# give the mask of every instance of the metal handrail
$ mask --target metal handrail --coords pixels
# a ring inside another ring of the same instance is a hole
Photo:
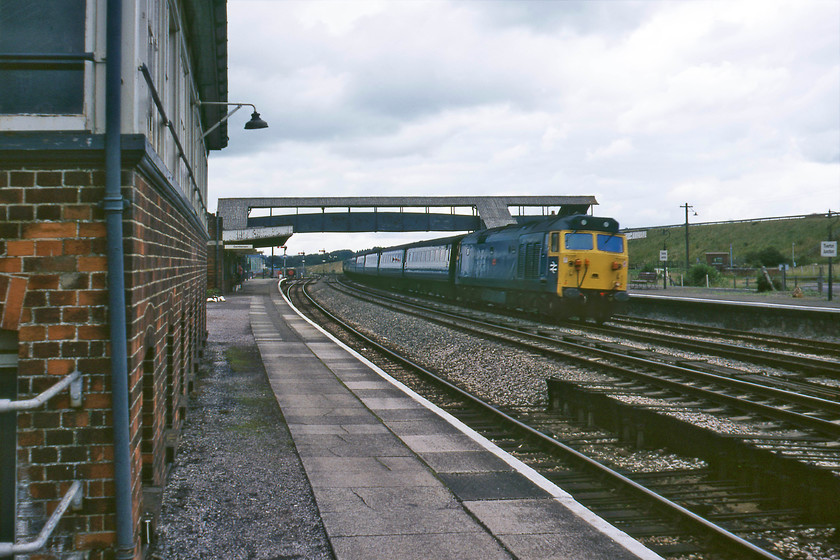
[[[23,554],[33,552],[42,549],[58,524],[61,518],[72,503],[75,509],[81,507],[81,490],[82,486],[80,481],[74,481],[70,488],[61,501],[58,506],[40,532],[36,540],[30,542],[24,543],[0,542],[0,557],[5,557],[17,554]]]
[[[201,207],[206,211],[207,207],[196,179],[191,165],[188,159],[185,151],[181,143],[173,122],[168,117],[155,85],[149,69],[144,62],[138,68],[142,75],[148,87],[154,103],[163,121],[164,126],[168,128],[170,132],[178,150],[178,156],[183,162],[186,168],[192,183],[193,190],[197,193]]]
[[[81,406],[81,396],[82,386],[81,373],[77,370],[65,377],[60,381],[39,395],[31,399],[13,401],[9,399],[0,399],[0,413],[12,411],[33,409],[42,406],[59,392],[70,386],[71,398],[71,406]]]

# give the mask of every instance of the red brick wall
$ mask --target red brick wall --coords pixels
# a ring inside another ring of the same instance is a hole
[[[6,169],[0,169],[0,297],[0,328],[19,332],[18,398],[31,398],[74,370],[82,371],[84,382],[84,406],[79,409],[70,408],[66,390],[37,411],[18,412],[18,516],[26,530],[17,534],[18,541],[32,538],[74,480],[83,481],[83,511],[66,516],[48,550],[31,558],[63,558],[57,551],[88,550],[92,559],[112,557],[111,545],[115,542],[113,460],[111,412],[106,239],[104,213],[97,205],[104,195],[104,174],[98,170],[74,169]],[[182,419],[181,398],[195,369],[205,336],[206,234],[178,211],[160,187],[152,184],[138,170],[123,171],[123,193],[132,203],[124,215],[124,239],[134,516],[138,526],[142,508],[142,463],[148,464],[146,486],[163,484],[166,471],[165,430],[178,427]],[[146,393],[144,398],[144,365],[146,372]]]

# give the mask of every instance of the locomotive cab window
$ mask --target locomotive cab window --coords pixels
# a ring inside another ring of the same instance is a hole
[[[598,249],[602,251],[614,253],[623,253],[624,247],[623,238],[615,235],[598,234],[597,241]]]
[[[591,233],[567,233],[565,236],[565,250],[593,250],[593,241]]]
[[[555,253],[559,252],[560,248],[559,236],[559,232],[552,232],[550,235],[550,252]]]

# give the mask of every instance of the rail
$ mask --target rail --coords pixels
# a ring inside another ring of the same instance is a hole
[[[5,557],[33,552],[42,549],[53,532],[67,509],[72,505],[74,509],[80,509],[82,498],[82,486],[80,481],[74,481],[56,509],[46,523],[35,540],[26,543],[0,542],[0,557]],[[42,406],[50,399],[66,388],[70,387],[70,405],[78,408],[82,403],[82,380],[80,371],[75,371],[64,378],[50,388],[31,399],[21,400],[0,399],[0,413],[11,412],[33,409]]]
[[[74,481],[68,491],[64,496],[58,506],[40,532],[38,536],[34,541],[23,543],[0,542],[0,557],[6,557],[18,554],[24,554],[37,551],[43,548],[62,517],[68,508],[72,505],[74,509],[81,509],[82,490],[81,481]]]

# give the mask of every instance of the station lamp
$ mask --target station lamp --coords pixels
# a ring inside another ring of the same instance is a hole
[[[204,132],[203,137],[205,137],[233,115],[238,110],[245,106],[250,106],[253,110],[250,120],[243,126],[247,130],[251,130],[267,128],[268,124],[261,118],[254,105],[249,103],[214,102],[207,102],[199,101],[196,105],[214,105],[233,106],[234,108],[227,113],[222,119]]]

